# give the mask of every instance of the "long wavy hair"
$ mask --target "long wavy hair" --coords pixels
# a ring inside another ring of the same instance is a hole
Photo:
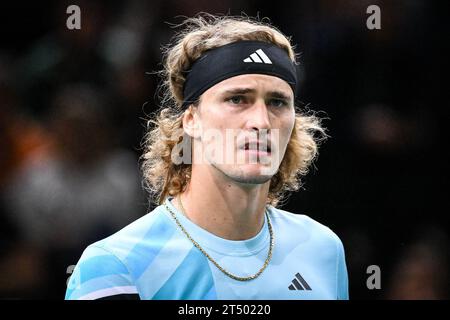
[[[185,190],[191,178],[191,164],[182,163],[178,165],[172,161],[172,154],[175,146],[190,138],[184,131],[182,121],[184,112],[181,108],[186,70],[190,69],[192,63],[208,50],[241,40],[249,40],[264,41],[278,46],[286,51],[293,62],[297,64],[297,56],[289,39],[273,26],[265,22],[247,17],[215,16],[208,14],[200,14],[192,18],[189,18],[179,25],[183,29],[176,34],[171,43],[163,48],[164,60],[164,69],[157,73],[164,79],[159,89],[161,100],[161,105],[158,111],[153,114],[147,122],[147,131],[142,141],[143,152],[141,159],[141,167],[143,175],[143,185],[150,195],[150,201],[160,205],[169,196],[175,196]],[[309,167],[318,154],[318,146],[327,136],[319,118],[312,111],[303,111],[296,105],[295,110],[295,124],[284,157],[276,174],[271,178],[267,203],[275,207],[285,200],[290,192],[299,190],[302,185],[301,177],[308,173]]]

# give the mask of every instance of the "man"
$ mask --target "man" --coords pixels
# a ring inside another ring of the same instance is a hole
[[[317,118],[296,112],[294,104],[297,86],[295,54],[288,39],[272,26],[244,18],[217,17],[206,15],[187,20],[176,41],[166,52],[164,71],[166,94],[159,116],[149,122],[153,125],[147,135],[142,165],[146,186],[159,205],[151,212],[113,235],[88,247],[77,264],[68,286],[66,299],[108,299],[129,298],[152,299],[348,299],[347,273],[342,243],[331,230],[308,217],[279,210],[276,206],[288,192],[299,189],[301,176],[305,175],[318,150],[313,132],[324,133]]]

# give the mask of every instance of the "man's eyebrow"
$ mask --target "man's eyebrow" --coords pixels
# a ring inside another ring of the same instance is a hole
[[[291,100],[291,97],[285,93],[280,91],[270,91],[268,95],[274,98],[278,98],[283,99],[288,101]]]
[[[236,94],[242,94],[253,93],[257,90],[250,88],[236,88],[234,89],[226,90],[222,92],[223,95]],[[275,98],[285,99],[286,100],[290,100],[291,98],[289,95],[283,92],[279,91],[271,91],[266,95]]]
[[[240,94],[253,93],[257,90],[250,88],[233,88],[235,89],[226,90],[221,93],[225,95],[230,94]]]

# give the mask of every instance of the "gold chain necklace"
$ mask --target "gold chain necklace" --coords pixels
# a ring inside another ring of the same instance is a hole
[[[227,271],[223,268],[195,241],[189,234],[182,225],[177,218],[174,212],[168,207],[165,202],[165,207],[171,214],[175,221],[182,231],[186,236],[194,245],[196,247],[222,272],[229,277],[236,280],[241,281],[247,281],[252,280],[258,277],[266,268],[271,260],[274,243],[274,237],[272,227],[267,210],[264,212],[267,218],[270,237],[270,244],[268,254],[266,259],[263,265],[259,271],[252,276],[244,277],[240,277],[232,274]],[[178,198],[178,202],[181,208],[183,214],[187,217],[183,206],[180,197],[176,197]]]

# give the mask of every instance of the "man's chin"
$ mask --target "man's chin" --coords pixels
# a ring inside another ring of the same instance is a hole
[[[244,184],[263,184],[270,180],[276,172],[269,171],[269,168],[263,168],[260,167],[256,168],[241,168],[240,172],[236,174],[229,174],[228,176],[235,181]]]
[[[233,165],[223,166],[215,164],[211,165],[231,180],[239,183],[246,184],[263,184],[270,180],[278,171],[278,167],[276,168],[267,165],[257,164]]]
[[[239,166],[244,175],[265,177],[269,179],[273,177],[277,172],[278,171],[278,167],[279,166],[275,167],[271,165],[257,164],[246,164],[246,165]]]

